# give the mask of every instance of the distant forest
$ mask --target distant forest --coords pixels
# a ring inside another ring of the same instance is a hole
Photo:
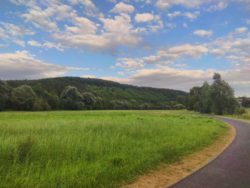
[[[60,78],[54,78],[35,80],[0,81],[0,110],[22,110],[33,111],[35,110],[39,111],[46,110],[73,110],[118,109],[185,109],[187,102],[187,93],[182,91],[166,89],[159,89],[144,87],[138,87],[129,85],[121,84],[115,82],[96,79],[73,77],[62,77]]]

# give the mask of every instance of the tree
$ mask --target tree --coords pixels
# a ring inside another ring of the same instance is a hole
[[[34,104],[33,109],[34,110],[38,111],[42,111],[51,110],[51,108],[47,102],[47,101],[42,98],[37,98]]]
[[[76,87],[72,86],[67,86],[62,92],[60,97],[61,103],[63,108],[67,110],[75,110],[84,109],[84,103],[83,98],[81,94]]]
[[[92,109],[94,106],[96,102],[96,98],[95,97],[92,93],[88,92],[86,92],[82,94],[83,101],[85,105],[88,109]]]
[[[7,82],[4,82],[0,81],[0,111],[5,110],[7,106],[7,103],[9,98],[9,94],[10,90],[7,84],[5,83]]]
[[[230,86],[228,83],[221,79],[221,78],[220,74],[216,73],[215,74],[213,78],[215,80],[211,86],[211,92],[210,96],[212,100],[212,112],[219,115],[226,114],[233,114],[235,111],[238,105],[238,104],[234,96],[234,91]]]
[[[238,105],[237,101],[234,96],[234,92],[233,90],[228,83],[223,80],[222,79],[220,74],[216,73],[215,73],[213,77],[214,82],[211,86],[206,82],[204,83],[202,87],[193,87],[190,91],[188,98],[188,108],[191,110],[197,111],[203,113],[214,113],[219,115],[226,114],[230,114],[234,113]]]
[[[56,94],[50,93],[48,93],[47,97],[46,97],[48,105],[49,105],[52,110],[55,110],[60,108],[60,102],[59,98]]]
[[[11,102],[13,109],[18,110],[33,110],[33,107],[37,97],[36,94],[30,86],[26,85],[22,85],[18,87],[13,89],[11,93]]]
[[[210,113],[211,111],[211,107],[212,103],[210,95],[211,91],[211,89],[210,85],[206,82],[204,82],[203,86],[201,88],[200,107],[200,111],[203,113]]]
[[[189,110],[200,111],[201,107],[200,109],[201,103],[201,88],[199,87],[194,87],[190,90],[188,98],[188,108]]]
[[[56,94],[48,92],[46,89],[44,89],[43,85],[40,83],[39,83],[33,86],[33,90],[36,92],[39,97],[39,101],[38,99],[36,105],[42,105],[43,106],[42,109],[48,108],[49,109],[59,109],[59,103],[60,105],[59,98]],[[35,106],[37,107],[39,106]]]
[[[111,102],[113,106],[113,109],[120,110],[126,110],[131,109],[131,103],[129,101],[125,100],[112,100]]]

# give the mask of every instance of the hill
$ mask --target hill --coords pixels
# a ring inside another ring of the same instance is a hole
[[[19,109],[23,110],[27,109],[19,106],[15,103],[22,103],[21,98],[34,98],[34,107],[38,109],[86,109],[155,109],[178,108],[182,108],[187,94],[182,91],[167,89],[161,89],[145,87],[140,87],[117,83],[115,82],[98,79],[73,77],[61,77],[57,78],[53,78],[34,80],[19,80],[2,82],[1,87],[6,89],[0,89],[6,91],[3,95],[7,95],[8,101],[6,104],[8,109]]]

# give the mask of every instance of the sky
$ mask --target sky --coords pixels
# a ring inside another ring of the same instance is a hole
[[[205,81],[211,82],[212,75],[216,72],[220,73],[225,80],[229,82],[234,89],[237,96],[250,96],[250,0],[108,0],[0,0],[0,80],[21,79],[33,79],[68,76],[72,76],[105,79],[133,85],[175,89],[187,91],[192,87],[200,85]]]

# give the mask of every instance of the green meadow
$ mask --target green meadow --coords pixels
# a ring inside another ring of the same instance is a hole
[[[202,148],[212,143],[216,138],[227,130],[227,126],[222,122],[187,111],[69,111],[59,111],[57,112],[6,112],[0,113],[0,187],[22,188],[47,187],[65,187],[108,188],[117,187],[125,183],[133,181],[137,176],[145,173],[163,163],[172,163],[179,160],[186,155]]]

